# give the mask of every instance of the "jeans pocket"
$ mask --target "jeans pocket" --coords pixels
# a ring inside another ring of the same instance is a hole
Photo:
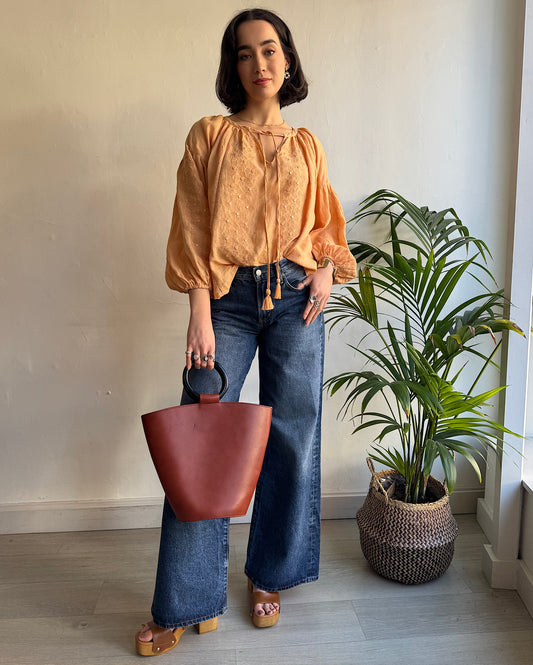
[[[299,284],[305,279],[306,275],[304,268],[293,262],[287,262],[281,269],[284,284],[292,291],[301,291],[303,290],[298,288]]]

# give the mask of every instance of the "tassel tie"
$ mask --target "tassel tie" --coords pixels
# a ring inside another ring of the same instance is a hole
[[[276,286],[274,295],[274,299],[281,300],[281,285],[279,261],[280,249],[280,238],[281,234],[280,225],[281,194],[280,173],[280,167],[278,157],[278,152],[285,140],[286,136],[282,135],[282,142],[278,148],[276,144],[273,131],[258,131],[259,134],[270,135],[273,141],[275,149],[274,159],[276,164],[277,186],[277,198],[276,229],[277,231],[275,259],[276,271]],[[262,310],[272,310],[274,306],[271,295],[270,260],[271,255],[267,224],[267,196],[266,157],[265,160],[264,198],[265,206],[265,212],[264,217],[266,242],[267,248],[267,283],[266,294],[262,306]]]

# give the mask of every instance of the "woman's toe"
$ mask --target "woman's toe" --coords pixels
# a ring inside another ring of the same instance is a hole
[[[139,633],[138,637],[141,642],[150,642],[152,639],[152,631],[148,629],[147,630],[143,630]]]
[[[258,616],[264,616],[265,614],[264,605],[260,604],[257,604],[255,607],[255,614]]]

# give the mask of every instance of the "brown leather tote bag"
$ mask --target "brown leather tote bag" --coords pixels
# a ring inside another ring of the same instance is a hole
[[[249,505],[260,474],[271,424],[272,407],[246,403],[220,402],[228,387],[227,376],[219,363],[214,364],[222,380],[222,388],[218,394],[200,395],[191,389],[187,368],[183,374],[184,389],[200,403],[167,408],[143,415],[142,422],[150,453],[165,493],[178,520],[184,522],[245,515]]]

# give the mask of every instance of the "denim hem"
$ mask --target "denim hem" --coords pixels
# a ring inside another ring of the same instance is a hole
[[[319,577],[318,575],[313,576],[309,576],[293,583],[286,585],[282,586],[278,586],[275,588],[262,585],[255,580],[244,570],[247,577],[252,583],[257,588],[270,593],[274,593],[290,589],[303,584],[310,583],[317,581]]]
[[[222,615],[227,612],[227,607],[225,607],[219,611],[212,614],[207,615],[203,617],[193,619],[179,622],[167,622],[158,620],[157,616],[152,612],[152,617],[155,624],[160,627],[166,629],[173,629],[181,627],[186,627],[198,624],[209,620]]]

